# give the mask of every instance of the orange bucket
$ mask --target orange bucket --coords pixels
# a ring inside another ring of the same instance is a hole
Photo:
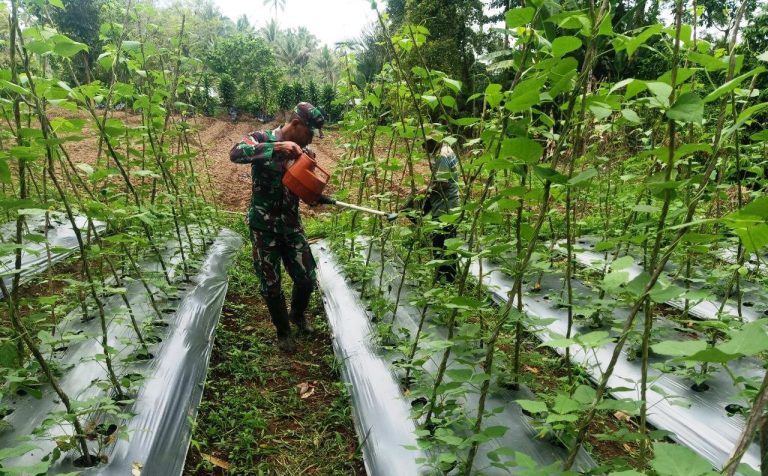
[[[303,201],[308,204],[313,204],[317,202],[330,178],[330,174],[319,166],[313,158],[306,154],[302,154],[288,169],[282,178],[282,182],[286,187]]]

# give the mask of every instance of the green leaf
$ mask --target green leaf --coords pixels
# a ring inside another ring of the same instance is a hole
[[[568,53],[575,50],[579,49],[582,45],[582,41],[578,37],[572,36],[562,36],[556,38],[552,43],[552,53],[555,58],[559,59]]]
[[[526,137],[516,137],[514,138],[506,138],[502,141],[501,152],[501,158],[514,158],[528,164],[532,164],[536,163],[541,159],[544,149],[539,143]]]
[[[24,443],[18,446],[10,448],[4,448],[0,449],[0,461],[7,459],[16,457],[21,456],[31,451],[38,449],[38,447],[28,443]]]
[[[704,98],[704,102],[711,102],[716,100],[737,88],[741,82],[748,78],[765,71],[765,67],[758,67],[751,71],[735,78],[723,84],[709,94]]]
[[[711,465],[700,456],[688,448],[680,445],[669,443],[654,443],[654,458],[651,463],[652,468],[657,472],[659,476],[698,476],[714,473]]]
[[[677,99],[675,103],[667,112],[667,116],[671,119],[683,122],[703,123],[704,103],[699,96],[694,93],[684,93]]]
[[[140,50],[142,44],[138,41],[131,40],[127,40],[122,42],[122,48],[126,51],[136,51]]]
[[[506,24],[507,28],[515,28],[530,23],[535,13],[535,9],[531,7],[526,7],[522,8],[518,7],[510,10],[506,14]]]
[[[593,331],[586,334],[576,336],[575,339],[577,343],[586,348],[596,348],[601,346],[607,343],[610,339],[609,333],[606,331]]]
[[[661,106],[665,107],[669,107],[669,99],[672,92],[672,87],[666,83],[655,81],[645,82],[645,85],[649,91],[653,94],[653,96],[658,102]]]
[[[11,183],[11,172],[6,160],[4,159],[0,159],[0,183],[3,183],[7,184]]]
[[[31,95],[30,91],[18,85],[3,79],[0,79],[0,88],[8,90],[14,92],[21,95]]]
[[[727,354],[735,354],[745,356],[752,356],[768,350],[768,335],[765,330],[766,320],[764,319],[749,323],[744,325],[743,328],[732,335],[730,340],[717,346],[717,349]]]
[[[612,271],[605,276],[602,282],[602,287],[607,290],[611,291],[616,289],[622,285],[627,283],[629,279],[629,273],[625,271]]]
[[[650,296],[653,301],[657,303],[663,303],[671,300],[676,298],[685,293],[685,289],[681,287],[674,285],[670,285],[666,287],[661,287],[661,285],[658,281],[654,286],[650,293]]]
[[[597,170],[593,168],[589,168],[574,176],[568,181],[568,185],[573,186],[577,185],[581,183],[589,180],[597,176],[598,174]]]
[[[515,402],[524,410],[532,414],[545,413],[548,411],[547,407],[545,403],[541,401],[525,400],[516,400]]]
[[[727,69],[728,63],[710,55],[696,52],[688,52],[688,58],[692,61],[700,65],[705,67],[706,70],[711,71],[715,71]]]
[[[633,265],[635,260],[630,256],[624,256],[619,258],[618,258],[610,263],[610,266],[613,271],[621,270]]]
[[[549,93],[552,98],[554,98],[571,87],[573,78],[577,75],[577,71],[578,63],[576,59],[572,57],[565,57],[558,61],[556,61],[549,73],[550,87]]]
[[[768,245],[768,225],[764,223],[759,223],[734,229],[735,231],[741,239],[744,245],[745,249],[748,253],[753,253]]]
[[[621,113],[624,118],[628,121],[633,123],[638,124],[642,121],[636,112],[630,109],[622,109]]]
[[[492,426],[485,428],[482,432],[484,435],[490,438],[502,438],[509,429],[509,428],[505,426]]]
[[[450,379],[454,381],[465,382],[471,379],[473,373],[473,369],[446,369],[446,374]]]
[[[52,40],[54,41],[54,52],[58,55],[66,58],[74,55],[81,51],[87,51],[88,47],[86,44],[75,41],[61,34],[53,36]]]
[[[457,93],[461,91],[462,87],[462,85],[461,81],[456,80],[445,77],[441,78],[445,84],[455,92]]]
[[[707,348],[707,343],[704,341],[699,341],[691,340],[689,341],[665,341],[652,345],[653,351],[659,354],[680,357],[689,357]]]
[[[457,107],[457,102],[452,96],[446,95],[441,98],[441,100],[442,104],[447,107],[454,109],[458,108]]]
[[[505,99],[505,108],[511,112],[522,112],[527,110],[540,102],[540,92],[541,88],[546,81],[546,78],[533,78],[519,83],[514,89]]]
[[[660,33],[664,27],[660,24],[655,24],[648,27],[636,36],[626,41],[625,45],[628,57],[632,57],[635,51],[648,41],[652,37]]]
[[[534,173],[539,177],[544,180],[548,180],[553,183],[560,184],[564,184],[568,181],[567,177],[561,174],[549,167],[545,166],[538,166],[538,165],[533,168]]]
[[[480,118],[472,117],[468,117],[464,118],[460,118],[453,121],[456,125],[461,126],[470,126],[476,124],[480,122]]]

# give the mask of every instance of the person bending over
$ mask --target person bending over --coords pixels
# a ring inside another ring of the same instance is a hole
[[[248,215],[254,267],[260,284],[259,290],[265,301],[276,330],[279,350],[289,353],[295,352],[296,346],[291,330],[292,322],[301,333],[310,334],[314,331],[304,315],[316,282],[316,264],[305,236],[298,209],[299,198],[283,185],[282,178],[288,166],[303,153],[315,156],[307,147],[311,143],[316,129],[321,137],[324,120],[321,110],[306,102],[300,102],[295,108],[288,122],[274,130],[253,132],[232,148],[229,159],[237,164],[251,164],[252,193]],[[281,285],[281,261],[293,281],[290,314],[287,308]]]

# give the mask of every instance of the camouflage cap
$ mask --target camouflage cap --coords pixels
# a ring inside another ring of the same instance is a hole
[[[294,109],[294,113],[309,127],[314,130],[317,129],[319,133],[319,137],[323,138],[322,128],[324,124],[324,117],[320,109],[307,102],[300,102]]]

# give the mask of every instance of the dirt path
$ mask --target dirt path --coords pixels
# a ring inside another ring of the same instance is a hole
[[[266,130],[278,127],[281,123],[275,122],[265,124],[249,121],[240,121],[234,124],[228,121],[216,118],[201,118],[198,123],[203,127],[200,132],[201,148],[201,162],[205,163],[211,175],[214,188],[215,200],[223,209],[234,212],[243,212],[247,210],[250,199],[250,167],[246,165],[236,164],[229,160],[229,152],[232,147],[249,133],[255,130]],[[323,139],[315,138],[311,148],[315,151],[319,165],[329,172],[333,173],[339,153],[335,145],[336,132],[326,133]],[[302,204],[302,212],[307,212],[308,208]]]

